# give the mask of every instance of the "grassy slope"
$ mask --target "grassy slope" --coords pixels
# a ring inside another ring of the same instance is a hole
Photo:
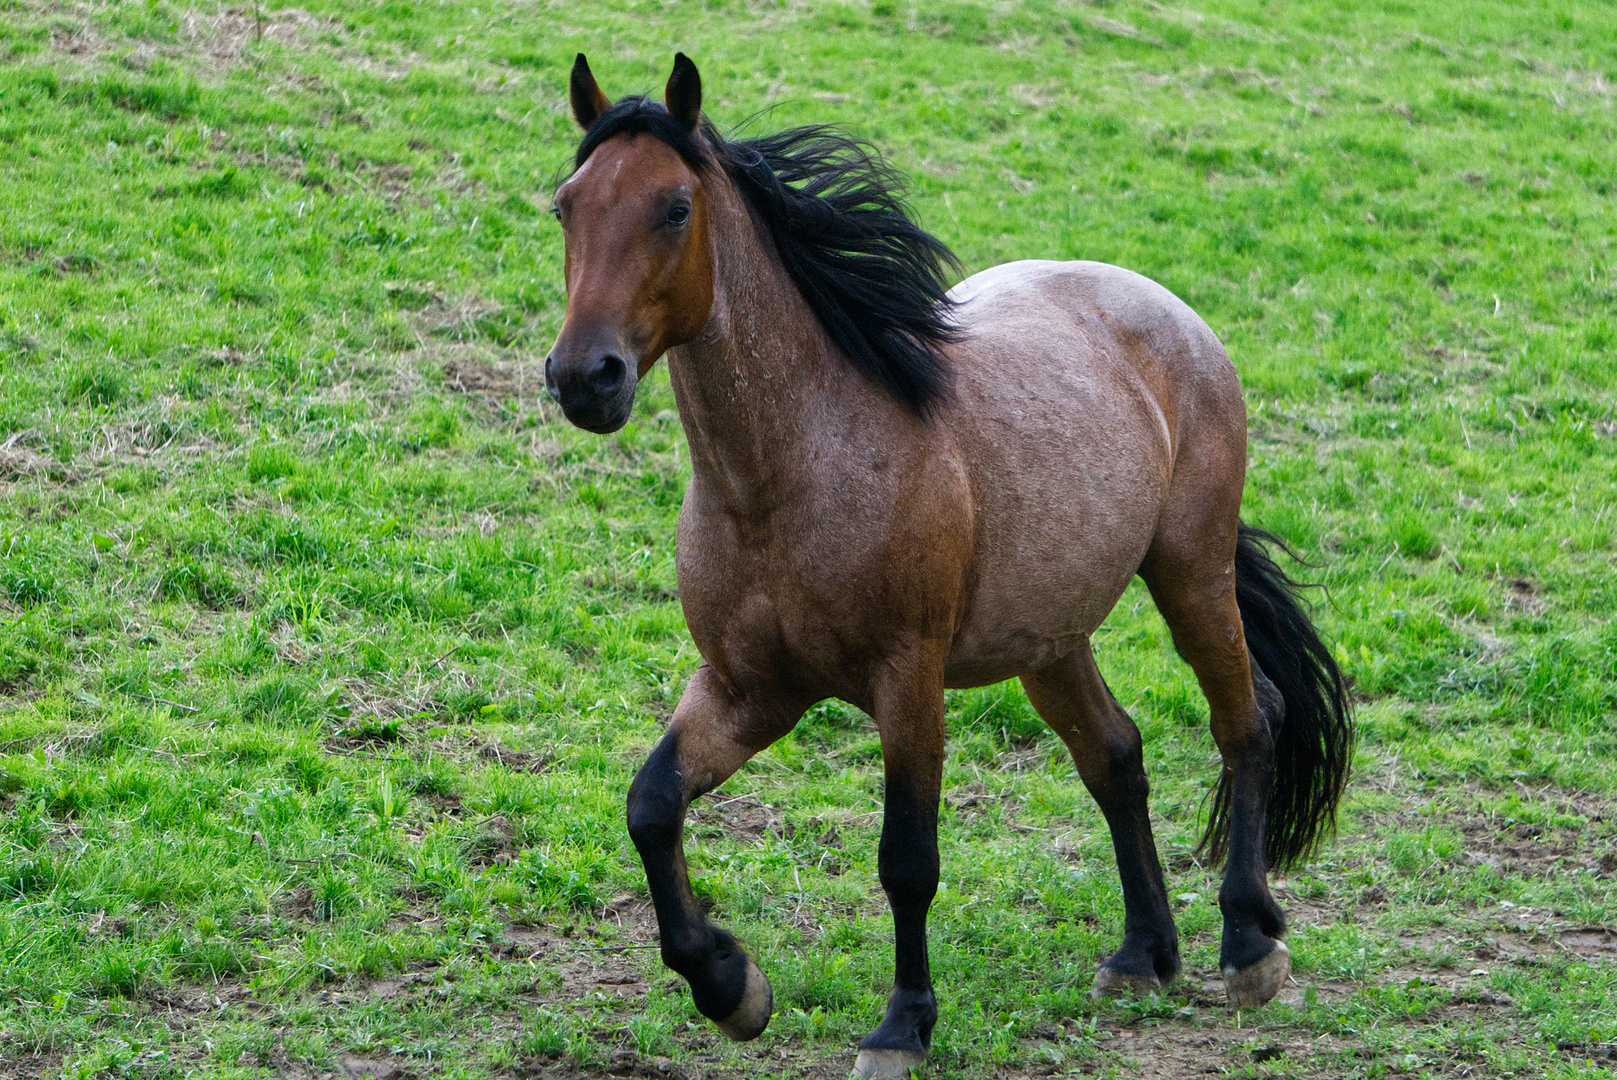
[[[775,976],[779,1014],[758,1058],[716,1043],[647,952],[579,953],[569,940],[645,943],[632,899],[642,886],[619,822],[622,792],[696,659],[673,598],[672,527],[687,467],[665,380],[652,380],[629,430],[604,441],[569,430],[535,396],[537,365],[562,313],[558,233],[542,210],[575,141],[561,101],[566,62],[582,48],[613,93],[657,87],[677,46],[697,57],[719,122],[839,120],[878,141],[916,180],[918,213],[976,268],[1017,257],[1101,258],[1154,275],[1193,304],[1226,340],[1246,382],[1254,435],[1247,514],[1322,562],[1323,622],[1364,697],[1361,765],[1342,842],[1289,884],[1300,992],[1263,1012],[1259,1040],[1291,1040],[1291,1069],[1343,1076],[1402,1068],[1569,1074],[1617,1029],[1610,968],[1556,942],[1561,927],[1617,921],[1603,856],[1613,795],[1612,542],[1616,14],[1609,4],[1159,5],[854,5],[326,3],[269,15],[12,0],[0,15],[0,708],[0,1071],[222,1076],[335,1067],[342,1053],[399,1054],[416,1071],[471,1076],[560,1055],[588,1065],[625,1046],[700,1070],[833,1061],[876,1021],[888,979],[890,936],[874,875],[877,744],[859,715],[828,705],[726,788],[757,799],[708,809],[694,832],[699,885]],[[1092,1007],[1088,974],[1121,928],[1115,875],[1098,815],[1015,688],[953,695],[944,886],[932,946],[944,1009],[934,1058],[945,1075],[985,1076],[999,1066],[1110,1069],[1210,1037],[1214,1064],[1249,1069],[1246,1039],[1197,977],[1161,1005]],[[1216,769],[1201,702],[1142,592],[1130,592],[1098,640],[1103,668],[1145,732],[1190,969],[1214,967],[1217,881],[1190,862],[1199,805]],[[604,954],[648,977],[629,1003],[565,972]],[[560,935],[528,963],[502,949],[515,923]]]

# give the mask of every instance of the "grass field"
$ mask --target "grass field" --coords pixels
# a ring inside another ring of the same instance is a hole
[[[1121,902],[1105,828],[1062,752],[1013,685],[951,695],[942,889],[931,926],[941,1008],[934,1076],[1599,1076],[1617,1048],[1617,575],[1617,214],[1617,8],[1609,2],[1330,3],[758,2],[320,0],[281,9],[0,0],[0,1076],[835,1077],[878,1018],[890,979],[891,930],[875,876],[879,748],[865,716],[830,702],[693,812],[696,885],[775,979],[778,1015],[758,1044],[724,1044],[656,959],[642,879],[621,822],[625,788],[697,661],[678,607],[671,540],[689,462],[664,374],[643,388],[632,425],[609,439],[571,430],[539,393],[540,364],[562,314],[559,231],[544,211],[577,141],[563,104],[566,65],[582,49],[612,94],[658,88],[678,47],[701,63],[709,114],[722,125],[839,121],[877,142],[916,182],[916,213],[975,269],[1021,257],[1110,260],[1156,277],[1191,303],[1227,342],[1246,386],[1252,441],[1246,514],[1318,562],[1319,619],[1356,685],[1363,738],[1339,841],[1277,888],[1293,919],[1294,986],[1261,1012],[1227,1012],[1216,975],[1217,878],[1191,856],[1216,762],[1202,702],[1142,589],[1131,590],[1096,640],[1103,671],[1143,729],[1188,973],[1165,1000],[1091,1004],[1093,964],[1121,937]]]

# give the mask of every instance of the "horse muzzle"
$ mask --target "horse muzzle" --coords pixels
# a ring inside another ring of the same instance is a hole
[[[635,365],[615,350],[592,350],[581,356],[567,356],[554,349],[545,361],[545,383],[547,392],[561,407],[569,422],[585,430],[600,434],[612,433],[623,427],[631,413],[638,379]]]

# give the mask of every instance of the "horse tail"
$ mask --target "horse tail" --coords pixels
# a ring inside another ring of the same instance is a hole
[[[1278,719],[1270,717],[1275,769],[1268,800],[1264,851],[1268,867],[1280,870],[1305,858],[1336,830],[1336,810],[1349,775],[1355,738],[1346,680],[1301,603],[1300,588],[1270,556],[1269,544],[1297,558],[1283,542],[1265,531],[1240,524],[1235,561],[1237,600],[1251,663],[1276,687],[1284,707]],[[1227,854],[1232,796],[1226,774],[1216,792],[1202,848],[1217,862]]]

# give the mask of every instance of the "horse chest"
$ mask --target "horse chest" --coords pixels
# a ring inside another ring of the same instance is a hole
[[[694,486],[681,515],[676,562],[683,605],[691,633],[706,660],[725,670],[786,668],[793,681],[838,693],[843,681],[879,660],[898,642],[933,624],[948,625],[961,557],[948,543],[919,543],[905,536],[912,522],[870,512],[879,500],[834,498],[805,502],[752,527],[713,507]]]

